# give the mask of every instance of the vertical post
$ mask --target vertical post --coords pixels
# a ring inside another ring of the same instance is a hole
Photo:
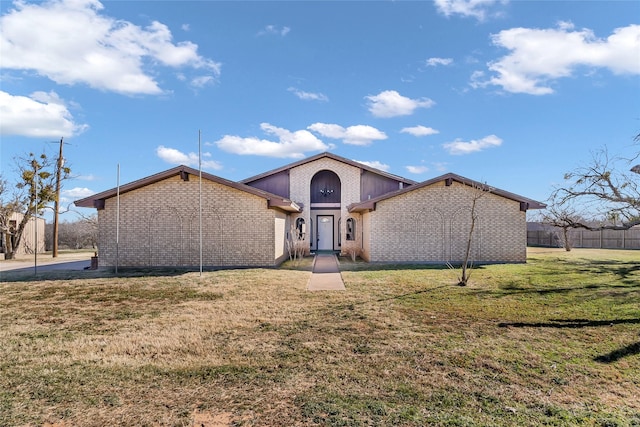
[[[34,220],[35,226],[34,230],[35,246],[34,253],[34,275],[38,276],[37,275],[37,263],[38,241],[37,223],[38,207],[38,175],[37,171],[38,169],[36,165],[34,168],[34,187],[35,197]]]
[[[603,247],[603,231],[604,230],[600,229],[599,238],[599,248],[602,249]]]
[[[117,167],[117,182],[116,205],[116,246],[115,269],[115,273],[118,274],[119,258],[119,241],[120,209],[120,166],[118,162]]]
[[[54,202],[54,213],[53,236],[53,248],[52,257],[55,258],[58,256],[58,247],[59,225],[59,213],[60,191],[61,172],[63,163],[63,138],[61,138],[60,143],[59,151],[59,155],[57,160],[56,173],[56,196]]]
[[[198,136],[198,152],[199,174],[199,273],[202,277],[203,267],[203,241],[202,218],[202,173],[201,150],[201,132],[199,129]]]

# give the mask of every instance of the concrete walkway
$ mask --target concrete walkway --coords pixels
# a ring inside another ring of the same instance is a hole
[[[325,290],[346,290],[340,273],[337,260],[335,254],[316,254],[314,258],[312,273],[311,277],[307,286],[307,289],[312,291]]]

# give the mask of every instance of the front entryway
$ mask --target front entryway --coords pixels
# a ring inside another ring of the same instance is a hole
[[[334,232],[333,219],[334,219],[332,215],[317,216],[318,230],[317,229],[318,242],[317,250],[334,250],[333,240]]]

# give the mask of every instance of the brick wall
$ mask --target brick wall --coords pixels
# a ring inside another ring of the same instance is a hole
[[[322,170],[330,170],[336,173],[341,182],[341,208],[332,212],[327,210],[323,211],[327,214],[333,214],[336,226],[340,218],[340,231],[342,238],[342,246],[338,246],[338,235],[334,236],[334,249],[344,251],[352,245],[360,247],[362,243],[361,232],[357,231],[357,241],[345,241],[345,227],[346,219],[350,217],[356,218],[359,228],[363,221],[359,214],[349,214],[346,206],[360,201],[360,169],[350,165],[328,158],[321,158],[316,161],[304,164],[291,169],[290,174],[290,199],[304,204],[304,210],[301,215],[305,220],[305,224],[310,224],[311,215],[315,217],[316,213],[310,210],[311,199],[310,190],[311,180],[316,173]],[[307,248],[309,248],[308,238],[310,233],[307,233]]]
[[[176,176],[120,195],[120,221],[118,255],[118,266],[198,266],[200,258],[199,235],[199,183],[197,178],[185,181]],[[271,266],[283,255],[275,253],[277,247],[274,243],[276,212],[267,208],[267,201],[263,198],[214,182],[203,180],[202,186],[203,214],[203,266]],[[105,209],[99,211],[99,266],[114,266],[116,261],[116,197],[105,200]]]
[[[365,258],[373,262],[430,262],[459,261],[463,259],[471,221],[471,208],[474,188],[455,182],[449,187],[440,182],[379,202],[375,211],[365,214]],[[519,202],[487,192],[477,201],[476,212],[478,216],[472,243],[472,257],[474,261],[491,262],[526,262],[526,214],[520,211]]]

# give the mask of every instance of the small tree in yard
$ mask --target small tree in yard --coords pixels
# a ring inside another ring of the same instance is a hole
[[[5,193],[5,188],[2,189],[0,201],[0,219],[3,232],[12,234],[6,242],[12,242],[5,249],[5,259],[14,259],[16,251],[22,240],[24,231],[29,221],[36,216],[45,208],[47,204],[55,200],[54,174],[50,172],[54,165],[44,153],[38,156],[31,153],[25,158],[20,158],[16,160],[19,176],[19,180],[15,187],[16,192],[10,195]],[[22,214],[22,220],[13,228],[9,230],[9,216],[15,212]]]
[[[291,225],[286,242],[290,261],[296,261],[303,258],[305,250],[305,245],[304,243],[305,235],[293,225]]]
[[[473,260],[471,252],[475,230],[478,218],[477,207],[478,201],[483,197],[491,192],[491,188],[484,184],[476,183],[471,183],[472,191],[470,213],[470,225],[467,237],[464,256],[460,269],[460,274],[457,285],[460,286],[465,286],[468,284],[473,266]],[[454,268],[449,262],[448,264],[449,268]]]
[[[574,207],[568,204],[558,204],[551,201],[545,212],[540,215],[540,222],[548,225],[558,230],[557,235],[558,239],[566,251],[571,251],[572,245],[569,232],[573,229],[580,228],[579,224],[585,224],[589,222],[584,219],[584,214],[582,214]]]

